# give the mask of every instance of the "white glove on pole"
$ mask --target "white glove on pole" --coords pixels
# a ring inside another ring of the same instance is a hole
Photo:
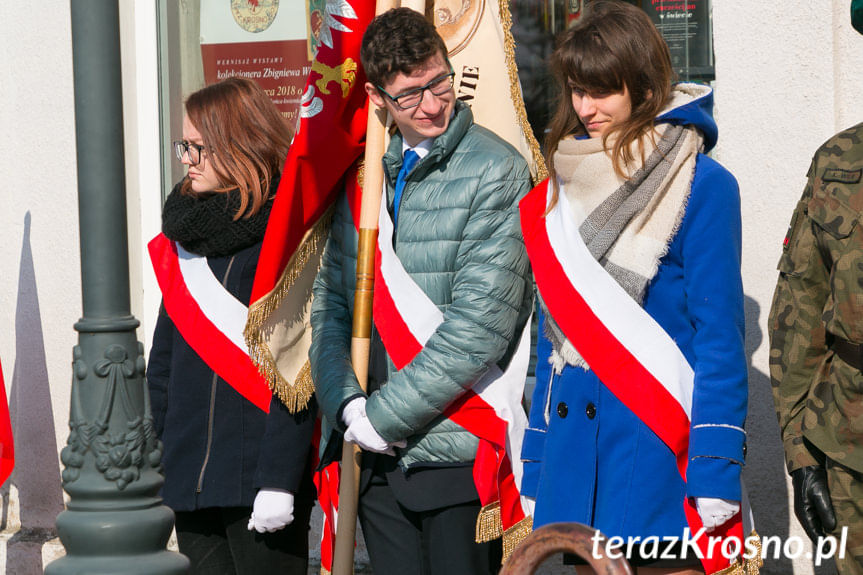
[[[365,408],[366,398],[360,397],[350,401],[343,410],[343,419],[348,428],[344,435],[344,440],[359,445],[363,450],[391,455],[395,455],[393,447],[405,447],[407,441],[403,440],[393,443],[389,443],[378,434],[366,416]]]
[[[365,409],[366,397],[357,397],[347,403],[342,412],[342,418],[346,427],[350,427],[355,421],[366,416]]]
[[[712,531],[726,522],[740,510],[740,502],[716,498],[696,497],[695,500],[697,511],[707,532]]]
[[[253,510],[248,525],[248,530],[254,530],[260,533],[271,533],[281,529],[293,522],[294,495],[287,491],[275,488],[261,488],[257,494],[253,506]]]

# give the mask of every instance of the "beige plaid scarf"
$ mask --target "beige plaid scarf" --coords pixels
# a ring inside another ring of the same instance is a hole
[[[566,195],[581,236],[591,253],[636,302],[642,303],[647,286],[658,270],[661,258],[666,254],[683,218],[692,182],[697,154],[702,149],[702,138],[695,128],[665,124],[656,128],[657,142],[644,138],[644,153],[634,150],[634,158],[646,158],[640,167],[634,167],[627,179],[620,178],[614,171],[609,153],[604,150],[601,137],[583,140],[569,139],[562,141],[553,158],[561,190]],[[556,324],[541,299],[540,303],[546,318],[546,334],[553,344],[552,363],[558,373],[566,363],[587,369],[584,361]]]

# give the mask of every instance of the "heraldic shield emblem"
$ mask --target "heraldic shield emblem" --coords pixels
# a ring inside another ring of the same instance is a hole
[[[477,31],[485,8],[485,0],[435,0],[434,5],[434,24],[444,40],[451,57],[465,48]]]

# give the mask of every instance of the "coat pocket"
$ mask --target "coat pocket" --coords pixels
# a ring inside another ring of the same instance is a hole
[[[832,179],[828,169],[822,176],[820,186],[814,190],[814,194],[807,207],[810,219],[818,233],[815,242],[815,248],[820,250],[823,262],[830,268],[831,280],[834,289],[844,291],[856,288],[863,279],[858,263],[863,253],[863,235],[857,230],[860,213],[849,206],[847,200],[856,196],[862,192],[859,184],[852,184],[840,179]],[[845,178],[840,174],[835,178]]]
[[[813,222],[835,239],[843,239],[848,237],[853,231],[856,226],[859,214],[838,198],[849,195],[849,190],[844,189],[847,185],[839,183],[831,183],[825,182],[825,186],[816,192],[813,197],[808,203],[807,209],[809,217]],[[857,193],[856,189],[853,193]]]

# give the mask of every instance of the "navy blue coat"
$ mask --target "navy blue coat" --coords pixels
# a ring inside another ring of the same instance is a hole
[[[165,478],[162,495],[166,504],[177,512],[211,507],[252,506],[258,488],[265,487],[286,489],[298,495],[295,505],[311,505],[314,494],[310,472],[311,441],[316,411],[314,400],[306,410],[295,416],[289,413],[281,402],[273,398],[268,415],[253,405],[213,372],[184,340],[162,306],[160,310],[150,354],[147,375],[156,430],[164,444],[163,463]],[[229,256],[207,258],[208,265],[227,290],[245,304],[249,302],[261,244],[259,243]]]

